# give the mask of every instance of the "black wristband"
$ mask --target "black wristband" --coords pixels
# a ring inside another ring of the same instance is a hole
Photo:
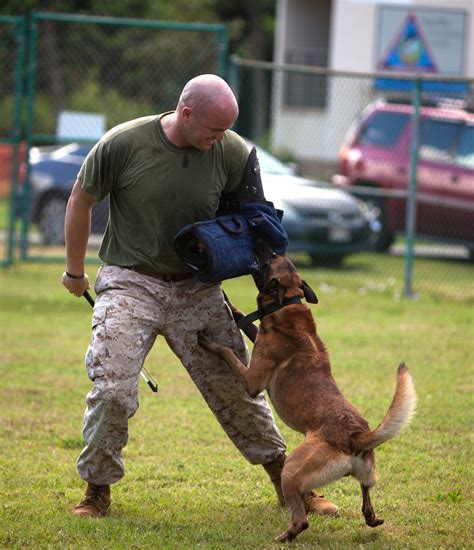
[[[80,280],[84,278],[85,274],[83,274],[80,276],[73,275],[70,273],[66,271],[66,276],[71,279],[78,280]]]

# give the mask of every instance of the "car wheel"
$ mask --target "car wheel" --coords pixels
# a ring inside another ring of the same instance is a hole
[[[369,196],[364,198],[364,201],[368,209],[371,220],[371,226],[375,230],[372,235],[372,245],[375,251],[379,252],[383,252],[387,251],[394,241],[394,235],[390,229],[386,217],[384,199],[374,196]]]
[[[64,223],[67,203],[65,199],[56,196],[52,196],[46,200],[39,214],[38,223],[43,240],[45,244],[64,244]]]

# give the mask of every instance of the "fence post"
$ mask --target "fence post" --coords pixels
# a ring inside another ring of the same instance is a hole
[[[25,177],[23,185],[24,190],[22,198],[22,227],[20,239],[20,258],[23,260],[27,258],[28,251],[30,199],[30,167],[29,156],[32,139],[35,95],[36,61],[36,53],[38,24],[35,12],[32,12],[29,17],[28,36],[29,46],[27,66],[27,90],[26,129],[25,136],[26,148],[25,153],[27,161]]]
[[[422,82],[420,77],[416,77],[414,81],[413,96],[413,118],[411,142],[410,159],[409,185],[407,201],[406,222],[406,243],[405,266],[405,273],[404,292],[405,296],[411,299],[415,296],[413,289],[413,284],[414,240],[416,224],[416,198],[417,176],[418,154],[419,128],[419,113],[420,107],[421,85]]]
[[[22,91],[24,58],[25,38],[25,17],[21,16],[0,16],[0,24],[8,24],[14,26],[15,44],[15,63],[13,99],[13,107],[12,126],[10,134],[6,139],[0,139],[1,142],[10,144],[12,153],[11,158],[11,164],[9,176],[11,182],[7,212],[5,239],[6,258],[0,259],[0,266],[8,266],[12,264],[14,260],[15,237],[17,204],[18,198],[18,179],[20,163],[20,153],[22,132],[21,131],[21,110],[23,95]]]
[[[232,55],[229,60],[229,70],[228,72],[229,84],[233,91],[238,101],[239,99],[239,89],[240,73],[239,69],[241,68],[239,63],[240,59],[237,55]]]
[[[219,43],[218,50],[218,74],[224,79],[227,72],[228,45],[228,31],[226,26],[222,26],[222,28],[218,32],[218,37]]]

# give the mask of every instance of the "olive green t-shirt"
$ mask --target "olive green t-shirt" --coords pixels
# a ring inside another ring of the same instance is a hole
[[[245,141],[233,131],[227,129],[221,141],[216,141],[209,150],[203,151],[190,147],[181,148],[174,145],[168,140],[159,121],[165,113],[132,120],[110,130],[92,149],[83,163],[78,176],[84,190],[100,201],[108,195],[110,199],[110,216],[98,256],[106,263],[125,267],[144,266],[161,273],[182,273],[190,270],[179,260],[174,250],[174,237],[181,228],[196,221],[214,218],[221,193],[233,190],[241,181],[249,154]]]

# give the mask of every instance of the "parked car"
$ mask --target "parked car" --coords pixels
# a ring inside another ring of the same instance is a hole
[[[439,101],[420,107],[418,143],[416,234],[420,236],[447,242],[465,245],[474,254],[474,113],[455,104]],[[408,104],[379,100],[368,106],[349,130],[339,154],[339,170],[332,183],[344,186],[354,186],[354,193],[364,198],[368,206],[378,220],[380,228],[375,245],[377,250],[384,251],[392,244],[396,233],[405,230],[407,194],[410,172],[410,151],[413,126],[413,107]]]
[[[340,263],[347,254],[371,250],[377,229],[364,202],[339,189],[328,183],[303,178],[298,175],[293,168],[283,163],[262,148],[258,147],[258,155],[266,197],[274,203],[275,207],[284,211],[283,224],[288,234],[290,252],[307,252],[314,263]]]
[[[291,167],[283,163],[263,149],[257,149],[266,196],[280,209],[284,211],[283,224],[288,232],[290,244],[289,250],[307,252],[315,262],[328,261],[338,263],[348,254],[371,249],[372,236],[371,221],[364,203],[346,192],[331,185],[299,177]],[[66,204],[80,167],[91,147],[74,143],[54,148],[33,148],[30,155],[31,209],[31,220],[37,223],[45,243],[60,244],[64,242],[64,220]],[[108,201],[103,201],[94,207],[92,219],[92,233],[103,233],[108,219]]]
[[[30,164],[30,220],[38,225],[44,244],[64,244],[64,221],[67,202],[81,166],[91,147],[75,143],[61,146],[47,147],[31,147],[29,158]],[[108,201],[104,200],[93,207],[91,232],[100,234],[104,232],[108,216]]]

